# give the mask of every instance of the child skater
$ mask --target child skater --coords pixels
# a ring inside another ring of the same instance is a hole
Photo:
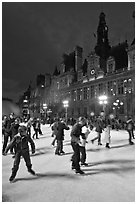
[[[15,135],[10,143],[7,147],[5,151],[5,156],[10,148],[15,147],[15,158],[13,166],[11,175],[9,179],[10,182],[14,182],[15,177],[19,168],[19,167],[21,156],[24,158],[29,174],[30,172],[33,175],[35,175],[35,173],[32,169],[32,165],[31,163],[29,151],[29,147],[28,142],[31,144],[32,154],[36,153],[35,152],[35,145],[33,141],[30,136],[30,135],[27,134],[27,127],[23,126],[20,126],[18,130],[18,134]]]

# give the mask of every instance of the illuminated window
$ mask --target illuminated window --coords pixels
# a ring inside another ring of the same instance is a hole
[[[125,80],[122,79],[118,80],[118,95],[124,94],[124,81]]]

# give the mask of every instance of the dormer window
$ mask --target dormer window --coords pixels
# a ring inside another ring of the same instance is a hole
[[[113,73],[115,70],[115,62],[114,58],[110,57],[107,62],[107,73]]]

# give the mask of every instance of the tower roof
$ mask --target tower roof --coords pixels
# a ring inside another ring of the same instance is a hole
[[[57,67],[56,65],[54,72],[53,71],[53,76],[56,76],[60,74],[60,73],[57,68]]]

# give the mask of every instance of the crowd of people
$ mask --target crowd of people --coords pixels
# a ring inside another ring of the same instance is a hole
[[[93,129],[93,127],[96,133],[95,137],[91,141],[92,144],[96,140],[98,141],[98,145],[102,145],[101,139],[102,141],[101,135],[104,130],[105,136],[105,147],[110,149],[110,140],[111,138],[110,133],[111,129],[119,130],[120,124],[118,127],[118,120],[111,119],[110,116],[101,115],[97,117],[91,118],[88,119],[84,117],[80,117],[76,119],[71,118],[66,122],[64,118],[57,118],[59,117],[54,118],[50,124],[50,127],[52,132],[51,136],[53,139],[51,145],[55,147],[56,143],[55,154],[59,156],[65,154],[63,147],[64,134],[64,130],[70,130],[70,137],[71,145],[73,152],[71,159],[72,164],[71,168],[78,174],[84,174],[84,171],[81,170],[81,166],[88,166],[88,163],[86,163],[86,145],[88,136]],[[19,167],[21,155],[24,159],[29,173],[35,175],[35,171],[33,170],[30,158],[29,147],[28,143],[30,143],[33,155],[35,152],[35,145],[34,138],[39,139],[39,135],[43,135],[41,128],[41,122],[40,118],[29,118],[29,119],[21,117],[16,117],[13,112],[8,116],[4,115],[2,121],[2,127],[3,143],[2,154],[5,156],[9,150],[12,155],[13,153],[14,161],[12,171],[9,181],[13,182],[16,176]],[[135,139],[134,132],[135,127],[133,121],[131,117],[129,117],[124,126],[127,131],[129,135],[129,144],[132,145],[134,144],[132,140]],[[34,132],[32,135],[32,127]]]

